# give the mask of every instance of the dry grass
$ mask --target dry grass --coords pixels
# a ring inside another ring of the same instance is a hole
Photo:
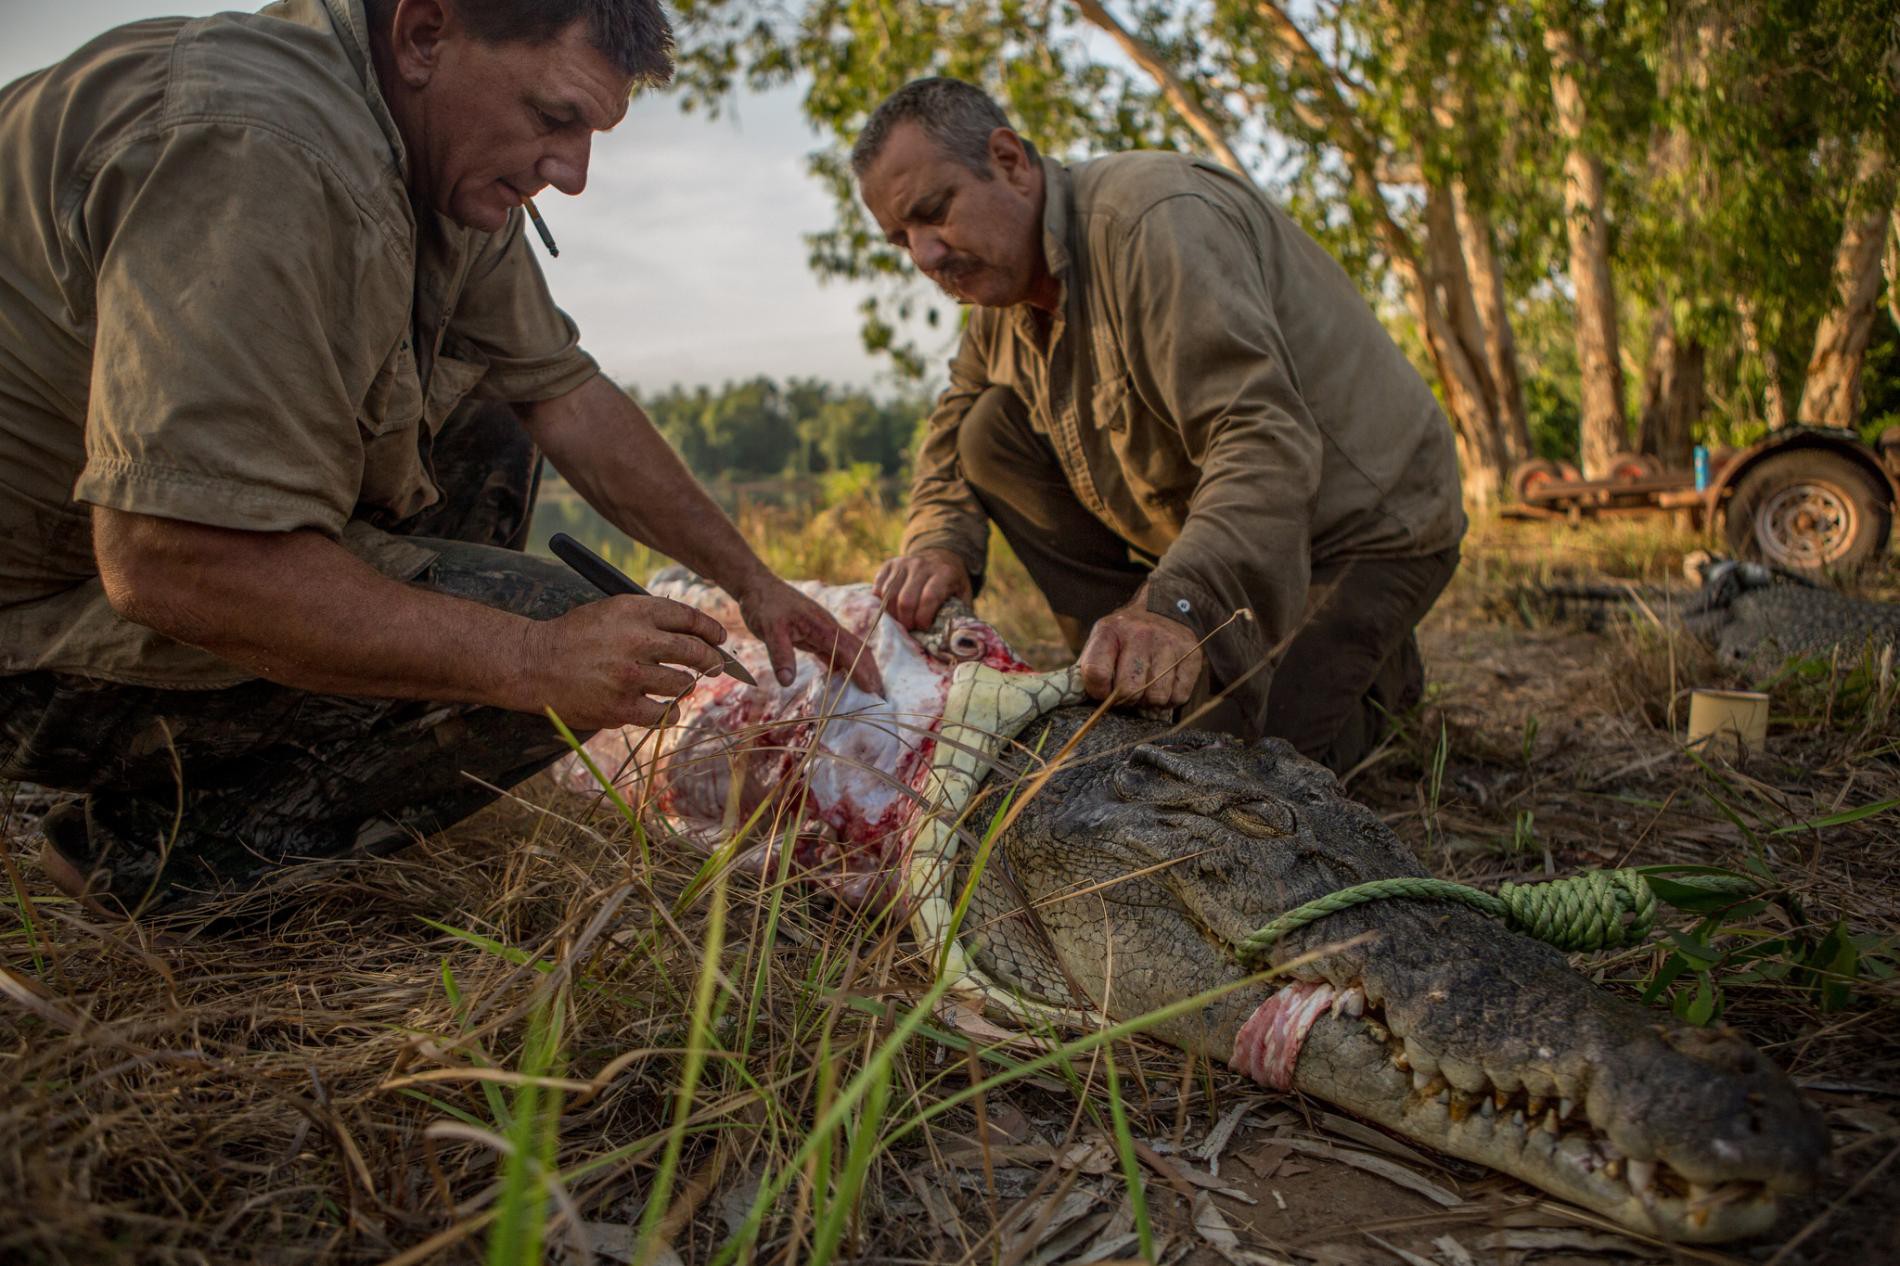
[[[1893,982],[1861,977],[1834,1009],[1797,973],[1751,980],[1719,968],[1726,1013],[1808,1086],[1835,1130],[1837,1169],[1773,1240],[1720,1253],[1666,1249],[1613,1233],[1497,1175],[1434,1157],[1141,1040],[1115,1046],[1115,1096],[1103,1047],[1061,1054],[1026,1072],[1027,1053],[978,1049],[913,1011],[928,979],[891,930],[865,926],[779,882],[733,875],[632,829],[611,807],[536,784],[461,828],[392,859],[307,868],[210,920],[134,929],[98,926],[51,893],[28,861],[39,800],[15,797],[0,832],[11,899],[0,937],[0,1260],[57,1261],[632,1261],[645,1234],[654,1260],[712,1261],[762,1213],[743,1256],[763,1261],[1048,1262],[1137,1257],[1142,1237],[1132,1190],[1142,1190],[1161,1260],[1338,1262],[1571,1260],[1874,1261],[1895,1242],[1889,1190],[1900,1150],[1900,1015]],[[1771,749],[1739,769],[1697,766],[1670,742],[1671,700],[1716,671],[1691,648],[1637,623],[1597,632],[1499,622],[1513,584],[1570,570],[1666,581],[1688,541],[1641,529],[1573,534],[1487,526],[1424,636],[1434,695],[1351,784],[1442,874],[1475,882],[1626,861],[1758,865],[1792,897],[1752,919],[1762,935],[1814,940],[1838,918],[1872,950],[1900,939],[1900,812],[1809,830],[1799,825],[1900,796],[1892,695],[1846,689],[1849,669],[1778,686]],[[755,513],[746,526],[785,572],[861,576],[893,534],[893,518],[858,506],[807,530]],[[982,610],[1045,663],[1060,652],[1020,568],[1000,560]],[[1592,963],[1612,987],[1633,988],[1665,955],[1660,948]],[[890,1041],[905,1022],[924,1024],[913,1041]]]

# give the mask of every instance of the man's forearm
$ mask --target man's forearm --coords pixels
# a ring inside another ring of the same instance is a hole
[[[566,395],[534,406],[527,417],[530,433],[558,470],[593,507],[629,536],[680,562],[738,596],[765,572],[762,562],[641,409],[605,377],[597,377]]]
[[[534,659],[524,648],[533,622],[521,616],[388,579],[334,542],[316,532],[263,533],[232,530],[107,510],[94,510],[95,545],[108,598],[122,616],[213,653],[275,683],[313,692],[480,703],[529,711],[538,706],[530,679]]]

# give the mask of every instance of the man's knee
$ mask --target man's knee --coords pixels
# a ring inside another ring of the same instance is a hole
[[[587,602],[598,600],[602,595],[559,562],[498,547],[451,540],[427,540],[422,542],[437,553],[437,559],[418,579],[418,583],[440,592],[534,619],[551,619]]]
[[[959,463],[965,480],[975,488],[987,490],[1006,488],[1020,477],[1026,454],[1025,437],[1033,433],[1026,407],[1018,396],[1007,387],[993,386],[981,393],[958,426],[957,441]]]

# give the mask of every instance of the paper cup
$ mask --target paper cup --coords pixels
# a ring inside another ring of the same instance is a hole
[[[1763,750],[1769,712],[1769,697],[1766,693],[1697,688],[1691,692],[1687,742],[1690,749],[1707,754],[1720,754],[1735,759],[1746,753]]]

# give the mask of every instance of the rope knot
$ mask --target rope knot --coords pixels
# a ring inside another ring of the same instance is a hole
[[[1589,951],[1622,947],[1643,940],[1653,923],[1656,899],[1648,883],[1633,869],[1588,871],[1579,875],[1532,884],[1501,883],[1496,894],[1505,907],[1508,925],[1566,951]]]
[[[1506,921],[1510,927],[1567,951],[1613,949],[1642,942],[1654,923],[1657,897],[1643,873],[1636,868],[1588,872],[1575,876],[1529,884],[1502,883],[1495,896],[1454,882],[1423,877],[1396,877],[1371,881],[1340,890],[1293,909],[1242,940],[1237,950],[1241,962],[1250,969],[1264,962],[1277,940],[1326,916],[1368,901],[1400,897],[1453,901]],[[1744,878],[1718,876],[1686,882],[1713,895],[1745,898],[1755,887]]]

